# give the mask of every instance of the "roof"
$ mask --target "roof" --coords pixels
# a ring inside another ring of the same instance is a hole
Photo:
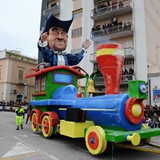
[[[29,78],[38,76],[44,73],[46,73],[50,71],[53,71],[61,69],[65,69],[70,71],[78,75],[79,78],[84,78],[85,74],[81,72],[80,72],[76,69],[79,69],[86,73],[87,74],[83,69],[78,66],[73,67],[63,66],[53,66],[51,67],[46,68],[39,70],[37,70],[37,67],[33,69],[28,70],[28,72],[26,74],[25,78]],[[28,74],[30,71],[34,71],[34,73]]]

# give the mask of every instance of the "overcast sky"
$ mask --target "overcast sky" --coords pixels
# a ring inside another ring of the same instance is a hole
[[[6,49],[9,50],[17,50],[22,52],[20,53],[30,57],[38,58],[38,53],[37,44],[39,37],[40,28],[41,0],[1,0],[0,5],[0,50]]]

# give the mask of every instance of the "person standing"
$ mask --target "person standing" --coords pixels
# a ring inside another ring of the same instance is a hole
[[[29,104],[27,108],[27,114],[26,125],[28,122],[28,120],[31,112],[33,108],[31,104]]]
[[[22,108],[20,104],[15,110],[16,114],[16,126],[17,126],[16,130],[19,130],[19,126],[20,126],[22,130],[23,128],[23,123],[24,113],[25,113],[23,108]]]

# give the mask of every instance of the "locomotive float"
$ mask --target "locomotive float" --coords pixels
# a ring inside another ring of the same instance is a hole
[[[29,101],[34,107],[30,115],[31,126],[34,133],[41,129],[44,137],[48,138],[53,134],[59,134],[73,138],[85,138],[86,147],[92,155],[102,154],[107,149],[107,141],[113,143],[130,142],[134,145],[138,145],[142,142],[147,142],[151,140],[149,138],[160,135],[160,129],[158,128],[151,129],[146,127],[143,123],[144,119],[144,108],[143,101],[147,96],[147,90],[145,81],[139,80],[128,81],[128,94],[120,94],[120,82],[124,61],[124,50],[122,45],[114,43],[112,44],[106,44],[100,45],[97,49],[96,57],[105,81],[106,93],[105,95],[92,97],[86,97],[87,90],[91,81],[89,81],[89,75],[79,66],[70,67],[66,66],[58,66],[48,67],[43,63],[31,70],[26,74],[25,78],[35,77],[35,87],[34,100]],[[78,80],[85,78],[86,82],[83,94],[79,92]]]

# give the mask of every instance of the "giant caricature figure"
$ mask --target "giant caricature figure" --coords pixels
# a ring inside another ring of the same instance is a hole
[[[64,52],[65,48],[66,50],[68,39],[68,33],[67,35],[70,26],[73,20],[73,18],[70,20],[66,21],[62,21],[58,19],[51,14],[50,14],[47,20],[43,31],[40,37],[40,39],[38,43],[38,47],[42,54],[44,61],[50,64],[50,66],[64,65],[71,66],[76,65],[82,60],[83,56],[83,55],[86,51],[86,50],[90,45],[90,41],[88,40],[86,40],[83,42],[81,52],[74,54]]]

